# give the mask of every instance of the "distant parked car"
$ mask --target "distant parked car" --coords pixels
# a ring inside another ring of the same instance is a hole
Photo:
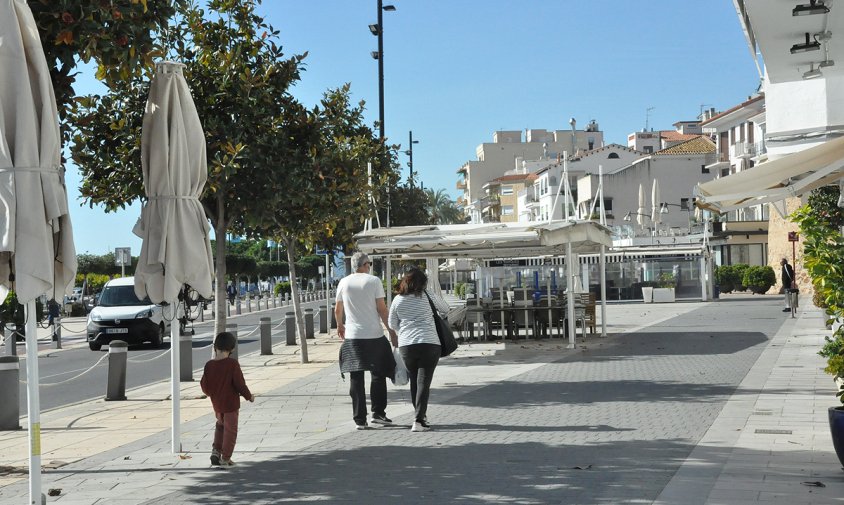
[[[87,329],[87,339],[90,349],[95,351],[115,340],[122,340],[131,345],[149,342],[156,348],[161,347],[165,336],[169,333],[170,323],[163,317],[162,306],[153,303],[147,298],[140,300],[134,293],[134,277],[113,279],[107,282],[88,316]]]

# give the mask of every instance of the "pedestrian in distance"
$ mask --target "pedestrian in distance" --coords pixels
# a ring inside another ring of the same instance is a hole
[[[236,289],[234,285],[230,283],[227,287],[227,294],[230,305],[234,305],[235,300],[236,296]]]
[[[357,430],[368,429],[365,381],[365,371],[370,373],[370,398],[373,424],[390,425],[393,421],[386,416],[387,398],[386,378],[394,378],[395,364],[390,343],[394,346],[398,345],[396,333],[389,329],[384,287],[378,278],[370,274],[371,260],[365,253],[357,252],[351,257],[351,266],[353,273],[340,280],[337,289],[335,303],[335,318],[337,322],[338,335],[343,341],[340,350],[340,374],[349,373],[354,422]],[[388,328],[390,339],[385,338],[384,327]]]
[[[427,420],[427,411],[431,384],[436,366],[441,355],[441,348],[434,321],[432,303],[440,313],[448,313],[448,307],[440,296],[431,296],[426,292],[427,277],[419,268],[414,268],[404,275],[399,286],[399,293],[391,304],[389,314],[389,326],[397,332],[399,352],[408,370],[412,402],[415,410],[415,416],[411,431],[415,432],[428,431],[430,426]]]
[[[254,396],[247,386],[238,362],[230,356],[236,345],[236,338],[231,332],[221,332],[214,338],[214,358],[206,363],[200,383],[202,390],[211,400],[216,419],[214,438],[212,443],[211,464],[217,466],[235,466],[231,458],[237,440],[238,422],[241,396],[250,402],[254,402]]]
[[[781,278],[785,296],[785,307],[782,312],[791,312],[791,301],[790,290],[797,287],[794,277],[794,271],[792,266],[788,262],[786,258],[782,258],[781,263]]]

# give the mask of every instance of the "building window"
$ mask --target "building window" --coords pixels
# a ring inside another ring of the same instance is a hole
[[[513,187],[509,185],[502,185],[500,189],[500,194],[503,196],[512,195],[513,193]]]
[[[647,154],[653,153],[653,146],[643,146],[643,152]]]
[[[501,208],[501,215],[504,216],[508,216],[513,215],[514,211],[514,210],[512,205],[503,205]]]
[[[681,198],[680,203],[680,208],[683,210],[689,210],[689,198]]]
[[[619,157],[618,153],[612,152],[606,157],[609,159],[619,159]]]
[[[710,172],[710,170],[705,166],[707,165],[703,164],[701,166],[701,173],[704,174],[709,174]]]
[[[612,198],[604,198],[603,202],[604,210],[607,212],[612,212],[613,209],[612,204]]]

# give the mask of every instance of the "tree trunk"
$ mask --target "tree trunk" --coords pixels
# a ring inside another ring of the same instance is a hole
[[[297,334],[300,345],[301,363],[309,363],[307,348],[307,342],[305,328],[304,316],[299,298],[299,291],[296,279],[295,260],[295,242],[293,238],[288,236],[283,236],[282,239],[286,245],[289,267],[289,274],[292,300],[293,300]]]
[[[226,265],[225,261],[226,251],[226,232],[225,209],[222,191],[217,196],[217,218],[215,222],[215,246],[216,250],[215,269],[215,281],[216,285],[215,294],[215,315],[216,313],[214,335],[216,335],[226,330],[226,304],[228,303],[225,278],[226,278]]]

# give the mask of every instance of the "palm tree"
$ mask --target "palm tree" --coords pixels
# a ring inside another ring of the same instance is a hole
[[[434,190],[426,187],[425,191],[428,198],[428,210],[432,224],[448,224],[461,223],[465,222],[462,210],[452,201],[447,193],[445,189]]]

